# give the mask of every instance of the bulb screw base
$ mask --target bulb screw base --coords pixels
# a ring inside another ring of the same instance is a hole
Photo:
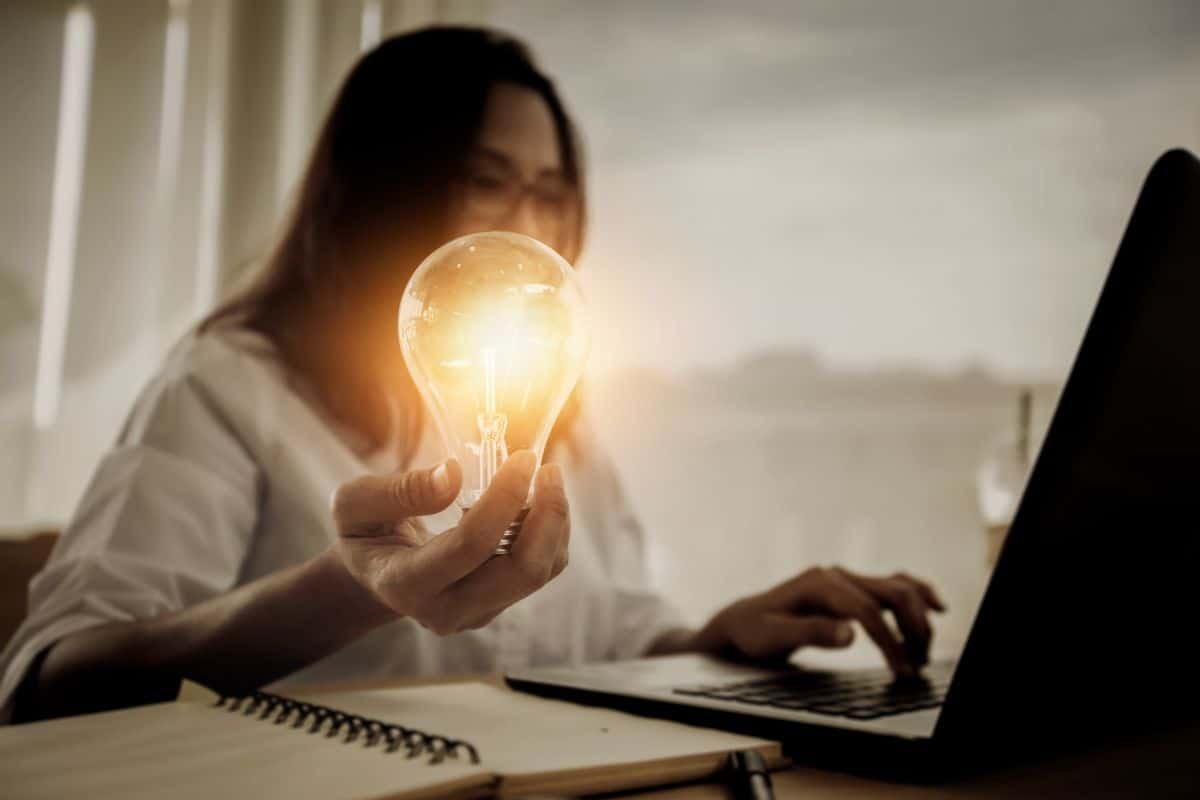
[[[530,510],[527,506],[522,508],[515,519],[507,527],[501,537],[493,553],[493,557],[510,555],[512,546],[515,541]]]

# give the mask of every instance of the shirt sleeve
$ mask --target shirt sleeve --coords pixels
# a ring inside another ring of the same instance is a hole
[[[139,397],[114,448],[103,457],[73,516],[42,571],[30,582],[28,615],[1,655],[0,722],[11,719],[13,693],[40,652],[66,635],[95,625],[148,618],[190,606],[228,590],[236,581],[256,526],[262,480],[260,471],[246,446],[231,393],[248,391],[248,384],[238,378],[239,365],[231,357],[206,364],[202,370],[187,368],[175,374],[159,374]]]
[[[609,648],[609,657],[615,660],[641,657],[645,655],[653,642],[666,631],[687,627],[686,620],[676,605],[666,597],[656,582],[652,563],[653,547],[625,492],[614,464],[593,439],[588,444],[593,465],[595,484],[603,493],[610,518],[612,540],[610,557],[614,596],[614,637]]]

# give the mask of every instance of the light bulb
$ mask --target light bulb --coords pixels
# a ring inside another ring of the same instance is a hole
[[[448,454],[458,458],[463,468],[463,485],[457,501],[464,511],[478,501],[509,454],[525,448],[534,452],[540,465],[549,432],[583,371],[590,340],[587,316],[576,273],[569,263],[552,249],[529,236],[506,232],[489,232],[466,235],[441,246],[421,263],[405,288],[399,311],[399,338],[407,367],[439,430]],[[524,510],[501,538],[495,553],[507,555],[524,516]]]

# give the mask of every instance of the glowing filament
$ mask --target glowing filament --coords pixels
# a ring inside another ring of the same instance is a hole
[[[478,424],[481,438],[480,445],[480,486],[489,486],[501,464],[507,459],[507,449],[504,436],[507,426],[507,416],[497,411],[496,398],[496,348],[483,348],[484,384],[484,411],[478,415]]]

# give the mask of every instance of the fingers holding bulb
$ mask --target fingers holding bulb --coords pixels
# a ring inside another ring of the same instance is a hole
[[[511,521],[517,517],[524,504],[536,465],[536,457],[531,451],[519,451],[508,459],[497,474],[492,484],[476,504],[467,511],[458,525],[431,540],[415,554],[414,573],[422,575],[424,593],[433,596],[481,567],[492,555],[500,537]]]
[[[534,501],[514,545],[511,558],[516,561],[519,569],[529,576],[531,584],[535,590],[561,572],[560,559],[564,559],[569,540],[570,530],[569,507],[564,487],[561,469],[557,464],[544,465],[539,471],[535,483]]]
[[[564,570],[569,560],[570,520],[570,510],[565,490],[561,468],[554,463],[542,467],[535,482],[535,500],[530,515],[538,514],[537,524],[542,524],[540,519],[543,515],[559,526],[558,544],[551,570],[551,580]]]
[[[557,466],[549,465],[540,470],[537,477],[533,504],[509,556],[493,558],[446,590],[439,603],[462,622],[456,629],[481,627],[506,608],[536,591],[556,576],[565,566],[570,529],[569,512],[560,470]]]
[[[457,494],[462,481],[462,468],[455,459],[450,460],[432,469],[393,473],[388,475],[365,475],[338,487],[332,494],[330,500],[331,511],[339,531],[346,537],[367,529],[441,511],[449,505]]]

